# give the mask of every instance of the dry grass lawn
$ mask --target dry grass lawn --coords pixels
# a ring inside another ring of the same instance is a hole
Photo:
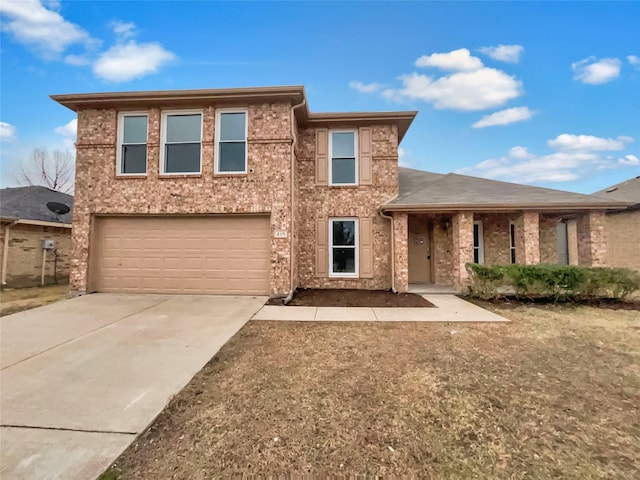
[[[0,316],[3,316],[41,306],[67,298],[69,290],[68,284],[62,285],[53,285],[49,286],[28,288],[3,290],[0,294]]]
[[[489,307],[513,320],[512,324],[322,323],[249,322],[170,404],[147,431],[125,452],[105,478],[140,479],[197,479],[248,476],[382,476],[430,478],[565,479],[640,479],[640,313],[583,307]]]

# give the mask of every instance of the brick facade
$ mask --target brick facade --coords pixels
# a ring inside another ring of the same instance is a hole
[[[618,212],[606,215],[606,222],[607,242],[606,240],[607,262],[607,266],[629,268],[640,271],[640,209],[635,209],[637,210]]]
[[[6,287],[16,288],[36,286],[41,284],[43,253],[42,244],[43,240],[54,240],[55,248],[51,250],[47,250],[45,256],[45,284],[66,283],[69,278],[69,272],[71,248],[71,231],[67,228],[20,224],[10,226],[7,260]],[[0,265],[3,260],[5,229],[3,224],[0,229]]]
[[[580,265],[599,266],[606,266],[606,235],[605,216],[604,212],[589,212],[580,215],[577,219],[578,259]]]

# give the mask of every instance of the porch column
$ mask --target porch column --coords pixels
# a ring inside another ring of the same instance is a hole
[[[523,213],[524,259],[524,264],[528,265],[540,263],[540,236],[539,213],[535,212],[525,212]]]
[[[465,265],[474,261],[474,254],[473,223],[474,220],[473,213],[467,212],[460,212],[452,216],[453,265],[453,277],[454,287],[459,290],[465,287],[469,278]]]
[[[408,278],[408,214],[404,213],[393,213],[394,237],[394,259],[395,287],[398,292],[407,292],[409,283]]]
[[[590,212],[580,215],[577,219],[578,257],[578,264],[588,266],[602,266],[606,265],[606,245],[605,216],[605,212]]]

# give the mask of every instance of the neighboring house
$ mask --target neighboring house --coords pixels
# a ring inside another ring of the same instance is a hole
[[[73,196],[58,192],[42,186],[27,186],[29,187],[5,188],[0,190],[0,214],[1,278],[2,286],[11,288],[32,286],[55,283],[64,283],[68,281],[71,249],[71,226],[72,213],[56,214],[47,207],[47,203],[53,202],[73,208]]]
[[[616,267],[622,267],[634,269],[640,272],[640,175],[610,187],[594,193],[593,195],[611,200],[617,200],[633,204],[626,209],[609,211],[606,216],[608,265]]]
[[[418,112],[382,112],[310,113],[303,86],[236,89],[105,93],[56,95],[51,98],[78,113],[78,126],[71,290],[76,293],[109,292],[213,293],[286,295],[297,287],[383,289],[409,290],[409,283],[450,285],[460,289],[467,280],[465,262],[510,263],[558,262],[558,227],[565,219],[576,218],[581,239],[580,264],[601,266],[605,261],[604,211],[624,207],[624,203],[570,193],[461,176],[432,174],[398,167],[398,146]]]

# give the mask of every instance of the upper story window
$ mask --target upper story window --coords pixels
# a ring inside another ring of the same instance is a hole
[[[228,174],[247,173],[247,110],[218,110],[216,116],[216,150],[215,173]]]
[[[201,173],[201,150],[202,128],[202,111],[172,111],[163,113],[161,156],[161,174],[184,174]]]
[[[357,132],[354,130],[332,130],[329,136],[329,153],[330,155],[329,168],[330,185],[357,185]]]
[[[119,113],[118,125],[117,175],[146,175],[147,161],[147,149],[148,115],[145,113]]]

